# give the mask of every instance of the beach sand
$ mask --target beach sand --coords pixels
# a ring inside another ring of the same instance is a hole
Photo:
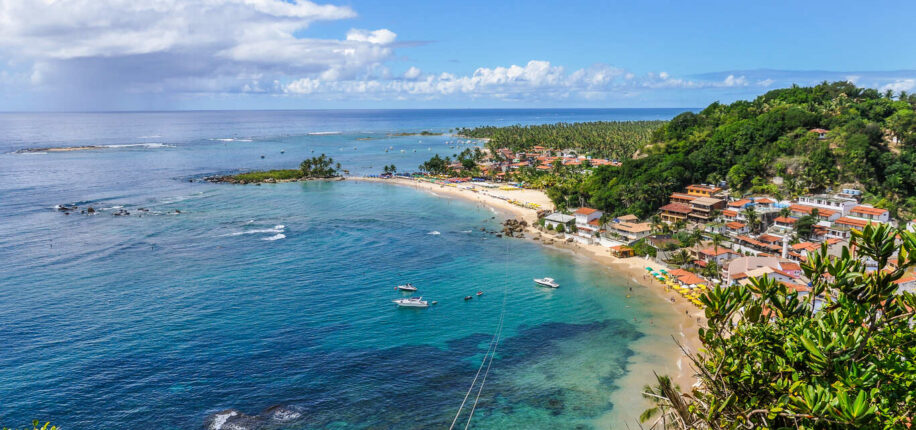
[[[641,257],[621,259],[612,256],[607,248],[597,245],[587,245],[562,241],[558,236],[529,227],[526,231],[526,237],[556,238],[553,244],[543,245],[589,259],[609,269],[611,276],[619,279],[620,288],[632,288],[631,294],[635,304],[649,310],[655,318],[647,321],[635,321],[648,336],[631,345],[635,353],[631,358],[626,375],[617,382],[621,388],[609,399],[614,405],[613,413],[599,419],[600,427],[615,428],[624,422],[634,426],[639,414],[650,405],[640,394],[642,386],[655,383],[653,372],[669,376],[684,391],[688,391],[697,381],[690,363],[675,343],[674,338],[690,351],[695,352],[701,347],[696,330],[705,322],[703,312],[675,291],[668,291],[665,285],[646,274],[646,266],[661,270],[664,266]],[[470,185],[450,186],[403,178],[387,179],[349,176],[348,180],[382,183],[413,187],[446,198],[459,198],[481,203],[534,225],[537,220],[537,210],[512,204],[507,199],[536,204],[543,210],[553,210],[553,205],[544,192],[529,189],[505,190],[472,186],[474,191],[464,188]],[[661,338],[671,338],[670,343],[660,348],[657,341]]]

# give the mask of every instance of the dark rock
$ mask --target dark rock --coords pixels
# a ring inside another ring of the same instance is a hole
[[[89,207],[87,210],[87,213],[92,214],[96,212],[94,208],[93,207]]]

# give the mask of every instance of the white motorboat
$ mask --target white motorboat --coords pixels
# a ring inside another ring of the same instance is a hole
[[[396,289],[401,291],[414,292],[418,291],[419,290],[410,283],[406,284],[397,286]]]
[[[559,285],[553,278],[545,277],[546,278],[534,279],[535,283],[541,286],[552,288],[557,288],[560,286]]]
[[[413,307],[424,308],[428,307],[428,302],[422,299],[422,297],[416,298],[410,297],[412,298],[405,298],[399,299],[392,301],[400,307]]]

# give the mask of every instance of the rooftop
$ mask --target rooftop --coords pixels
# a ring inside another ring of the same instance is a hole
[[[681,203],[670,203],[661,207],[660,210],[663,211],[674,212],[686,214],[690,213],[692,210],[688,205]]]
[[[846,217],[842,217],[834,221],[834,225],[843,225],[858,228],[862,228],[869,224],[870,221],[853,218]]]
[[[816,209],[818,212],[818,216],[829,217],[837,213],[836,211],[831,209],[815,207],[805,205],[797,204],[790,205],[790,210],[794,212],[798,212],[803,213],[810,215]]]
[[[864,206],[860,205],[855,207],[850,210],[850,213],[854,213],[870,215],[882,215],[889,212],[886,209],[876,208],[869,206]]]
[[[591,208],[585,207],[580,207],[582,208],[578,208],[575,212],[575,214],[580,215],[589,215],[598,211],[599,210]]]
[[[708,197],[701,197],[691,201],[690,204],[693,205],[712,206],[719,203],[724,200]]]
[[[754,202],[749,199],[740,199],[740,200],[729,202],[728,205],[730,207],[741,207]]]

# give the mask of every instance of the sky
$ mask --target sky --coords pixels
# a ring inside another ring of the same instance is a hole
[[[381,108],[696,107],[754,97],[774,88],[840,80],[883,90],[916,92],[916,47],[909,21],[916,15],[916,1],[855,2],[840,0],[772,1],[564,1],[326,0],[0,0],[0,111],[180,110],[185,109],[376,109]]]

